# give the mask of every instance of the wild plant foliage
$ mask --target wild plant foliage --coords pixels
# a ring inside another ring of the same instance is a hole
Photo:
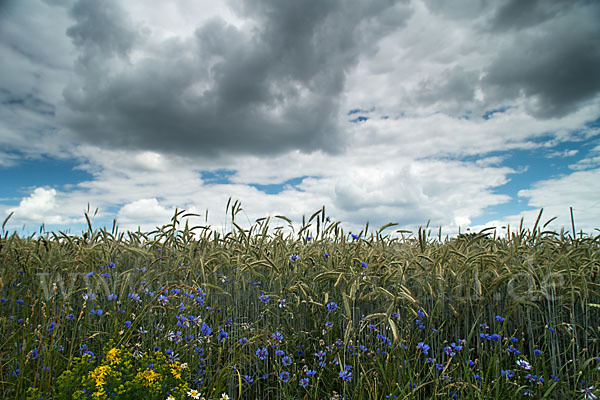
[[[339,399],[436,398],[484,399],[517,398],[595,398],[600,377],[600,263],[599,236],[574,238],[535,226],[530,230],[522,227],[501,237],[490,231],[444,239],[423,228],[414,234],[404,231],[384,235],[393,223],[371,232],[345,233],[338,222],[331,222],[322,208],[296,228],[286,217],[261,218],[247,229],[236,223],[240,204],[227,204],[232,216],[230,232],[219,233],[206,227],[181,224],[187,215],[177,211],[170,224],[148,233],[90,228],[80,236],[60,233],[22,238],[5,231],[0,241],[0,309],[2,377],[0,387],[1,398],[135,398],[142,390],[148,399],[187,398]]]

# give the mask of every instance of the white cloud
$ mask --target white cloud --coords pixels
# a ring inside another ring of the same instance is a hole
[[[519,191],[517,196],[527,200],[527,205],[532,209],[513,215],[507,216],[499,220],[491,221],[484,225],[473,227],[473,231],[488,226],[498,226],[498,232],[503,232],[500,228],[509,224],[512,232],[518,229],[521,219],[523,219],[523,226],[527,229],[532,229],[541,209],[543,208],[543,216],[541,220],[542,225],[551,218],[556,217],[546,228],[560,232],[561,228],[571,233],[571,224],[570,207],[573,208],[576,232],[582,231],[587,234],[592,234],[597,227],[600,216],[600,187],[591,183],[600,181],[600,169],[579,171],[554,179],[545,180],[534,183],[529,189]]]
[[[140,199],[126,204],[117,212],[117,221],[122,229],[127,230],[134,230],[138,227],[146,231],[168,223],[170,218],[172,218],[175,210],[166,208],[160,205],[155,197],[150,199]]]
[[[218,135],[218,125],[235,113],[231,107],[209,108],[208,115],[197,117],[203,94],[215,89],[216,76],[237,68],[233,55],[252,66],[264,60],[244,51],[289,48],[273,46],[280,38],[259,26],[268,17],[249,18],[241,0],[224,3],[188,0],[151,7],[140,1],[119,3],[124,9],[119,27],[132,38],[92,31],[82,18],[72,40],[96,40],[97,46],[129,50],[128,58],[93,53],[97,48],[90,45],[78,50],[64,33],[75,21],[65,8],[41,6],[19,13],[12,24],[4,24],[4,37],[20,43],[20,50],[0,40],[0,54],[13,61],[0,74],[0,84],[10,92],[9,101],[20,106],[0,108],[0,142],[5,148],[57,157],[75,157],[94,178],[62,190],[37,188],[17,206],[12,220],[64,224],[79,220],[87,204],[100,209],[98,218],[111,219],[116,215],[123,229],[151,228],[168,222],[175,209],[209,210],[209,223],[217,228],[226,226],[225,204],[230,197],[241,201],[245,211],[237,217],[245,222],[269,215],[283,214],[297,221],[325,205],[328,213],[350,230],[359,230],[367,220],[376,225],[392,221],[411,229],[430,220],[452,233],[484,214],[486,208],[511,200],[496,190],[517,172],[502,165],[507,156],[488,153],[547,146],[549,156],[570,157],[579,151],[552,152],[552,145],[596,135],[599,129],[585,126],[598,118],[599,98],[594,96],[570,113],[550,118],[540,118],[530,111],[548,82],[537,82],[532,98],[514,88],[522,70],[511,68],[512,86],[505,92],[497,85],[483,82],[503,54],[518,54],[520,33],[509,29],[497,33],[486,27],[495,9],[477,0],[463,1],[463,7],[435,5],[433,0],[397,7],[402,17],[385,12],[373,27],[361,21],[360,32],[375,37],[363,49],[352,51],[352,36],[335,43],[349,46],[349,52],[311,52],[313,42],[297,54],[284,52],[288,63],[304,51],[313,58],[289,76],[289,66],[276,57],[267,66],[280,83],[268,79],[260,88],[251,85],[262,70],[240,72],[237,86],[227,79],[220,83],[233,103],[254,92],[257,105],[249,115],[267,108],[272,118],[258,123],[256,132],[264,133],[263,126],[275,120],[283,123],[260,146],[250,133],[235,154],[200,151],[213,140],[226,149],[231,143]],[[598,194],[590,183],[597,180],[598,148],[570,167],[579,172],[556,179],[535,183],[518,195],[532,207],[545,207],[545,215],[565,212],[572,205],[582,226],[592,227],[594,206],[589,200]],[[60,119],[83,103],[65,104],[68,97],[89,99],[90,117],[98,131],[82,143],[82,135],[71,135]],[[335,144],[326,152],[302,135],[285,136],[285,129],[295,129],[318,118],[325,112],[323,137]],[[114,89],[101,105],[111,112],[118,110],[123,129],[107,130],[96,110],[95,89]],[[316,96],[316,100],[337,96],[331,108],[304,107],[312,92],[328,81],[334,89]],[[200,170],[233,169],[232,184],[206,184]],[[306,175],[297,189],[288,187],[277,194],[265,194],[249,184],[277,184]],[[86,56],[93,56],[111,75],[98,79],[92,68],[79,71]],[[364,108],[368,121],[358,124],[349,123],[348,109]],[[212,48],[210,40],[233,48],[227,55]],[[276,17],[269,28],[283,33],[288,29]],[[536,218],[537,211],[506,217],[511,223],[523,216]],[[0,165],[9,166],[15,157],[0,154]],[[278,153],[269,146],[275,139],[285,144]],[[535,27],[528,27],[528,41],[535,44]],[[78,84],[78,73],[86,75],[89,86]],[[143,129],[134,121],[136,115],[149,123]],[[275,94],[272,103],[261,100],[266,93]],[[312,67],[316,71],[314,80],[304,77]],[[127,150],[133,135],[136,130],[138,142]],[[198,141],[196,135],[202,128],[206,141]],[[216,59],[204,65],[204,53]],[[503,109],[483,120],[483,113]],[[344,65],[341,75],[334,67],[338,62]],[[160,146],[174,142],[169,153]],[[584,26],[582,37],[595,28]],[[190,135],[174,137],[176,129]],[[308,39],[315,37],[296,26]],[[293,99],[298,107],[286,108]],[[53,50],[43,47],[52,40]],[[255,47],[247,47],[250,36]],[[244,148],[254,146],[252,155]],[[328,57],[335,53],[344,60]]]
[[[600,144],[591,149],[587,157],[584,158],[573,164],[570,164],[568,167],[574,170],[585,170],[593,168],[597,168],[600,164]]]
[[[7,213],[14,212],[13,218],[30,222],[48,224],[62,224],[74,222],[72,218],[65,217],[57,200],[57,191],[52,188],[45,188],[39,187],[34,189],[32,193],[27,197],[22,199],[17,207],[9,209]]]

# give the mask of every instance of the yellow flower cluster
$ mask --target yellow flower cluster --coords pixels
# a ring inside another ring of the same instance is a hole
[[[110,366],[102,365],[97,367],[92,371],[90,373],[91,378],[94,380],[97,391],[93,394],[98,399],[105,395],[104,387],[105,383],[105,378],[110,372]]]
[[[90,398],[94,400],[109,400],[114,398],[139,399],[142,394],[149,399],[164,399],[167,395],[167,391],[175,398],[182,398],[190,389],[182,376],[187,364],[170,361],[163,352],[141,353],[141,357],[134,357],[131,351],[123,346],[115,348],[110,342],[106,348],[105,358],[100,358],[100,366],[95,366],[96,361],[91,359],[81,359],[74,365],[72,370],[64,371],[60,378],[59,393],[63,392],[69,396],[58,398]],[[69,387],[76,387],[75,392],[78,396],[72,397],[73,392]]]
[[[151,387],[153,383],[159,380],[161,376],[154,371],[150,369],[149,369],[142,372],[140,372],[136,375],[142,380],[142,384],[147,387]]]
[[[181,379],[181,372],[183,368],[182,367],[179,363],[173,363],[169,365],[171,373],[177,380]]]
[[[120,364],[121,360],[121,350],[116,348],[113,348],[108,351],[107,356],[106,358],[110,365],[116,365]]]

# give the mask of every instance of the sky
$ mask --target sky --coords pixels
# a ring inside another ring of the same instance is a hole
[[[176,0],[164,2],[101,0],[1,0],[0,11],[0,221],[12,213],[4,229],[25,236],[43,229],[77,234],[86,228],[85,213],[88,209],[94,227],[111,227],[114,219],[121,230],[150,230],[167,223],[178,209],[199,215],[189,223],[227,231],[226,205],[230,198],[243,206],[235,221],[246,226],[259,218],[283,215],[297,222],[325,206],[326,214],[349,232],[396,222],[396,229],[415,230],[428,223],[448,235],[495,226],[500,235],[508,226],[532,228],[542,207],[542,223],[556,217],[546,228],[571,232],[571,207],[577,231],[597,235],[600,219],[600,2],[592,0],[296,0]]]

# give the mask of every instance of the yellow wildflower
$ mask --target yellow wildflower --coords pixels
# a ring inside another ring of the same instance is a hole
[[[139,375],[137,376],[143,380],[143,385],[147,387],[150,387],[155,381],[159,380],[160,376],[161,375],[157,374],[154,370],[149,369],[137,374]]]
[[[121,354],[121,350],[120,349],[112,348],[112,349],[108,351],[107,358],[108,362],[109,360],[110,365],[118,365],[121,361],[121,357],[120,359]]]
[[[178,365],[177,363],[173,363],[169,365],[172,375],[177,379],[181,379],[181,369],[182,371],[181,365]]]

